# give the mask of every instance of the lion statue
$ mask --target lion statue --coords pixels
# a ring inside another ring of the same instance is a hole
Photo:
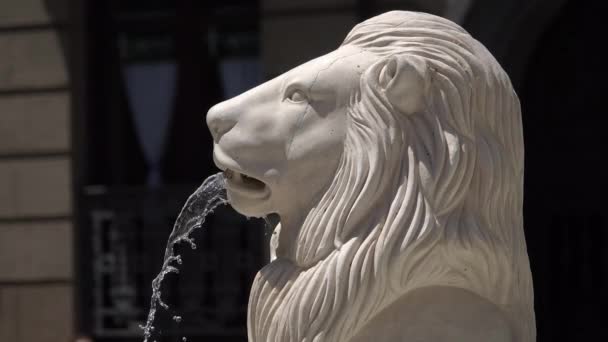
[[[214,161],[224,171],[230,204],[244,215],[260,217],[273,213],[281,217],[271,239],[272,259],[257,275],[251,290],[248,312],[248,337],[251,342],[392,341],[535,341],[532,281],[523,230],[522,208],[524,156],[520,104],[507,75],[485,47],[455,23],[430,14],[396,11],[374,17],[355,26],[338,49],[304,64],[238,96],[211,108],[206,120],[214,139]]]

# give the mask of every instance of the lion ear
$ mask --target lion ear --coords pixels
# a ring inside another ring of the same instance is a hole
[[[425,100],[429,85],[429,74],[426,61],[421,57],[409,55],[403,55],[399,56],[392,56],[386,59],[386,61],[380,72],[378,80],[379,85],[385,93],[388,99],[395,108],[406,114],[412,114],[421,111],[424,107]]]

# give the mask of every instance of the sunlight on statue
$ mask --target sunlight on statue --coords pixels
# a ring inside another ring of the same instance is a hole
[[[258,273],[251,290],[248,317],[248,339],[255,342],[428,341],[512,341],[533,342],[535,338],[532,283],[524,236],[522,213],[524,156],[520,104],[507,75],[486,48],[453,22],[430,14],[395,11],[376,16],[354,27],[338,49],[302,65],[243,94],[212,107],[206,118],[214,139],[214,158],[218,167],[224,171],[229,202],[238,211],[247,216],[265,216],[274,212],[281,217],[271,242],[273,260]]]

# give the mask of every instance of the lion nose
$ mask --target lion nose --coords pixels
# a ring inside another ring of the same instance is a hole
[[[221,103],[212,107],[208,112],[206,118],[207,125],[210,131],[215,142],[218,142],[221,137],[230,130],[236,125],[237,121],[236,115],[226,108],[225,103]]]

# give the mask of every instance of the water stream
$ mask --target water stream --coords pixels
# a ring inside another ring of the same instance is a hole
[[[154,330],[153,324],[158,305],[166,310],[170,307],[161,300],[161,284],[166,275],[170,273],[178,273],[177,265],[182,263],[180,255],[175,255],[174,250],[174,245],[181,242],[185,242],[189,243],[192,249],[196,249],[196,245],[190,235],[193,230],[202,226],[207,215],[220,205],[227,203],[227,198],[225,188],[225,181],[222,173],[217,173],[207,178],[197,190],[192,194],[189,197],[176,220],[172,231],[168,239],[161,271],[152,282],[152,293],[149,313],[147,318],[146,325],[141,327],[144,331],[144,342],[148,342]],[[181,321],[181,316],[174,316],[173,319],[177,322]]]

